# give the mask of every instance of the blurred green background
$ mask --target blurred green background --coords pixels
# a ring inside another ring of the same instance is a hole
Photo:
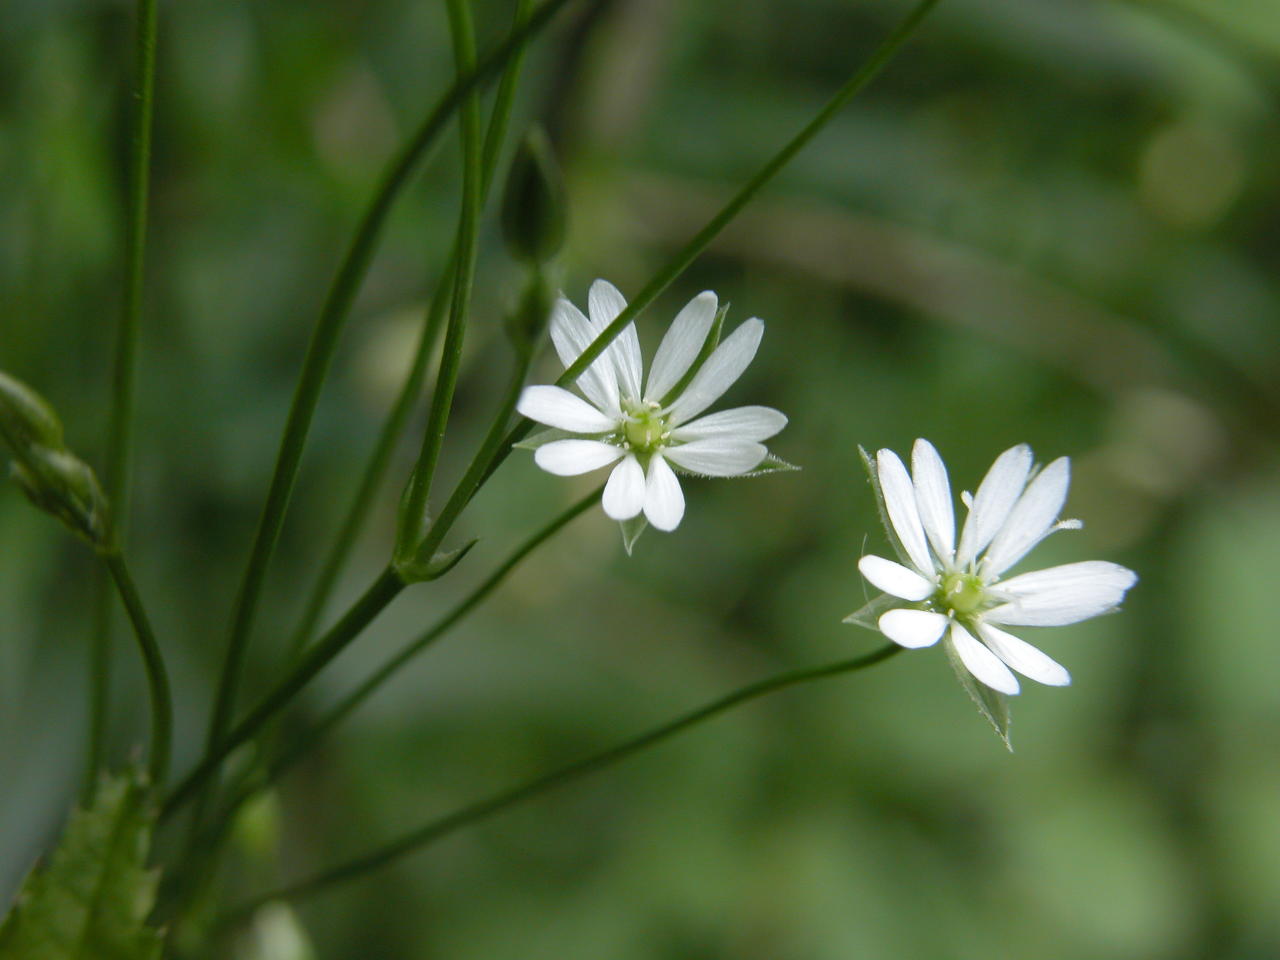
[[[792,418],[772,449],[805,470],[748,482],[690,481],[688,517],[673,536],[648,532],[627,559],[615,525],[593,509],[512,576],[490,605],[404,673],[281,789],[278,854],[247,846],[230,896],[312,872],[479,796],[587,753],[770,672],[870,651],[880,638],[838,622],[866,599],[856,558],[884,543],[855,449],[935,441],[957,486],[972,489],[997,452],[1027,440],[1042,459],[1072,455],[1076,474],[1068,510],[1086,529],[1052,538],[1027,565],[1108,557],[1142,575],[1121,615],[1029,636],[1074,673],[1069,689],[1023,686],[1008,754],[965,698],[939,651],[903,655],[866,673],[804,687],[746,707],[633,761],[496,818],[385,870],[299,905],[317,958],[636,960],[923,958],[1280,958],[1280,669],[1272,579],[1280,554],[1280,6],[1271,0],[945,0],[915,42],[639,321],[647,353],[685,300],[706,287],[768,326],[758,360],[727,401],[778,406]],[[307,338],[329,279],[384,162],[448,81],[452,69],[442,4],[401,0],[187,0],[162,4],[152,223],[129,552],[170,660],[177,692],[179,769],[198,754],[231,605]],[[561,286],[579,304],[598,275],[631,294],[813,113],[908,8],[895,0],[617,0],[573,5],[530,55],[515,124],[545,122],[566,166],[572,221]],[[100,465],[121,261],[131,5],[120,0],[6,0],[0,7],[0,367],[40,388],[62,412],[73,448]],[[3,902],[61,825],[83,762],[91,558],[9,487],[0,493],[0,892]],[[456,142],[448,140],[396,210],[326,388],[254,640],[251,687],[269,679],[402,372],[457,215]],[[517,541],[590,487],[546,475],[517,451],[473,505],[455,535],[484,538],[451,579],[410,590],[308,693],[313,706],[331,701],[488,572]],[[455,478],[481,434],[509,367],[499,321],[519,287],[489,217],[483,239],[470,342],[442,471]],[[338,601],[351,600],[389,555],[393,508],[417,440],[407,441]],[[146,736],[137,657],[118,629],[113,758],[121,764]],[[476,0],[481,43],[493,44],[510,21],[510,3]]]

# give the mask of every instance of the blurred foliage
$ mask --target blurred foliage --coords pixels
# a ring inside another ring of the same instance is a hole
[[[477,796],[591,751],[772,670],[870,650],[876,638],[838,623],[866,597],[855,560],[881,537],[855,449],[933,439],[959,485],[974,486],[996,452],[1025,439],[1043,458],[1071,454],[1077,473],[1068,510],[1087,524],[1038,550],[1036,565],[1107,556],[1142,574],[1122,614],[1035,638],[1074,672],[1073,687],[1027,689],[1015,705],[1013,756],[990,735],[935,650],[763,701],[616,769],[530,804],[298,909],[319,958],[917,958],[1256,958],[1280,956],[1280,692],[1268,572],[1280,537],[1280,229],[1280,7],[1269,0],[946,0],[919,37],[639,323],[649,348],[681,304],[704,287],[769,324],[758,361],[729,399],[775,405],[792,417],[773,449],[805,471],[749,481],[689,483],[690,512],[676,535],[649,533],[626,559],[615,526],[593,510],[527,563],[483,610],[390,686],[280,791],[280,858],[245,855],[231,894],[333,863]],[[180,770],[198,751],[235,584],[259,510],[300,359],[328,279],[383,163],[450,76],[443,8],[428,3],[187,0],[162,6],[154,192],[130,550],[174,671]],[[532,52],[517,123],[544,122],[564,163],[571,216],[562,287],[580,303],[597,275],[633,293],[741,181],[804,122],[906,9],[898,0],[608,1],[578,4]],[[0,18],[0,367],[34,385],[61,410],[70,444],[92,461],[103,442],[112,329],[119,297],[131,5],[119,0],[5,0]],[[0,502],[0,893],[7,899],[70,805],[82,751],[90,559],[7,488]],[[253,680],[269,678],[404,368],[423,303],[440,270],[456,216],[456,145],[447,145],[397,208],[324,395],[255,637]],[[430,621],[541,521],[587,489],[541,473],[517,452],[478,499],[457,534],[484,538],[453,578],[409,591],[315,686],[310,702],[327,703]],[[455,477],[484,428],[508,367],[500,320],[520,289],[488,216],[470,344],[442,469]],[[146,728],[136,659],[120,648],[113,755],[122,762]],[[388,489],[340,600],[352,597],[389,555],[396,489]],[[261,917],[258,936],[310,955],[291,914]],[[510,4],[476,0],[481,42],[493,42],[510,21]],[[414,444],[405,444],[393,486],[404,483]]]

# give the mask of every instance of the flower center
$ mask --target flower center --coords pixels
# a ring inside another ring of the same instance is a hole
[[[628,447],[637,454],[650,454],[661,448],[668,437],[669,431],[665,420],[660,414],[658,405],[651,403],[637,411],[629,411],[622,428],[623,439]]]
[[[986,592],[982,580],[973,574],[959,573],[950,573],[942,579],[938,595],[938,603],[944,609],[961,616],[973,614],[983,607],[987,600]]]

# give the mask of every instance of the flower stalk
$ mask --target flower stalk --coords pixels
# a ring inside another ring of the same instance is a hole
[[[241,922],[263,904],[275,900],[295,900],[376,870],[466,827],[515,806],[542,793],[608,767],[743,704],[790,687],[866,669],[893,657],[901,648],[890,643],[869,654],[816,667],[791,670],[751,684],[609,748],[471,804],[433,821],[375,850],[303,880],[255,897],[224,915],[223,927]]]

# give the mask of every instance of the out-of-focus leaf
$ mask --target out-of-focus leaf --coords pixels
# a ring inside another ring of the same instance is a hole
[[[75,810],[48,865],[32,872],[25,881],[16,902],[0,928],[0,960],[159,960],[162,943],[161,934],[144,923],[154,903],[158,875],[146,867],[154,814],[147,800],[146,785],[137,773],[103,779],[90,808]]]

